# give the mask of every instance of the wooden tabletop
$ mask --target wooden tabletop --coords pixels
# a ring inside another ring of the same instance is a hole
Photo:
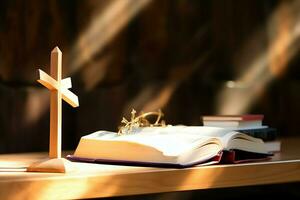
[[[196,167],[183,169],[173,169],[138,167],[134,167],[81,163],[74,163],[76,170],[67,174],[51,173],[44,173],[24,172],[24,168],[30,164],[46,157],[45,153],[31,153],[4,155],[0,156],[0,198],[23,199],[70,199],[117,196],[163,192],[180,191],[200,189],[255,185],[294,182],[300,181],[300,138],[287,138],[282,140],[282,152],[276,154],[272,160],[265,162],[257,162],[253,163],[220,165]]]

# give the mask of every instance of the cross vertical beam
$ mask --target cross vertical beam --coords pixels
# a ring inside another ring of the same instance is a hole
[[[61,132],[62,122],[62,94],[60,90],[51,90],[50,97],[50,134],[49,153],[49,157],[52,158],[61,158],[61,144],[62,136]],[[58,47],[56,47],[52,50],[51,54],[51,58],[50,63],[51,63],[50,74],[57,82],[58,86],[62,85],[61,84],[62,62],[62,53]]]

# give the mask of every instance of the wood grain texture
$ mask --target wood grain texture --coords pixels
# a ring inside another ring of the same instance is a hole
[[[275,155],[273,159],[267,162],[261,162],[227,165],[219,165],[181,169],[170,169],[156,168],[119,166],[83,163],[73,163],[77,170],[66,174],[52,173],[6,172],[1,170],[0,175],[0,196],[3,198],[21,199],[25,198],[32,199],[71,199],[101,197],[107,197],[140,194],[189,190],[228,187],[268,184],[294,182],[300,181],[300,138],[291,138],[283,141],[283,145],[282,152]],[[15,167],[23,168],[46,155],[39,152],[28,154],[4,155],[0,156],[1,169]]]

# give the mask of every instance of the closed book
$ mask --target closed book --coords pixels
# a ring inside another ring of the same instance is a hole
[[[202,119],[204,121],[249,121],[258,120],[262,121],[264,117],[264,115],[260,114],[246,114],[244,115],[211,115],[203,116]]]
[[[202,122],[204,126],[221,127],[229,127],[244,128],[261,127],[262,125],[262,121],[260,120],[242,121],[211,121],[207,120]]]
[[[273,141],[266,141],[265,143],[266,149],[270,152],[277,153],[281,151],[281,141],[277,139]]]

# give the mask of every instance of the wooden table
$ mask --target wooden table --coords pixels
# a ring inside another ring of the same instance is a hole
[[[106,165],[82,163],[74,163],[77,169],[76,171],[66,174],[48,173],[36,173],[22,172],[26,166],[35,161],[44,158],[47,154],[39,153],[33,153],[2,155],[0,157],[0,195],[1,199],[5,198],[20,199],[76,199],[81,198],[104,197],[141,194],[201,189],[227,187],[258,185],[265,184],[296,182],[300,181],[300,138],[287,138],[282,141],[282,152],[275,155],[271,161],[242,164],[226,165],[219,165],[181,169],[170,169],[139,167],[133,167]]]

